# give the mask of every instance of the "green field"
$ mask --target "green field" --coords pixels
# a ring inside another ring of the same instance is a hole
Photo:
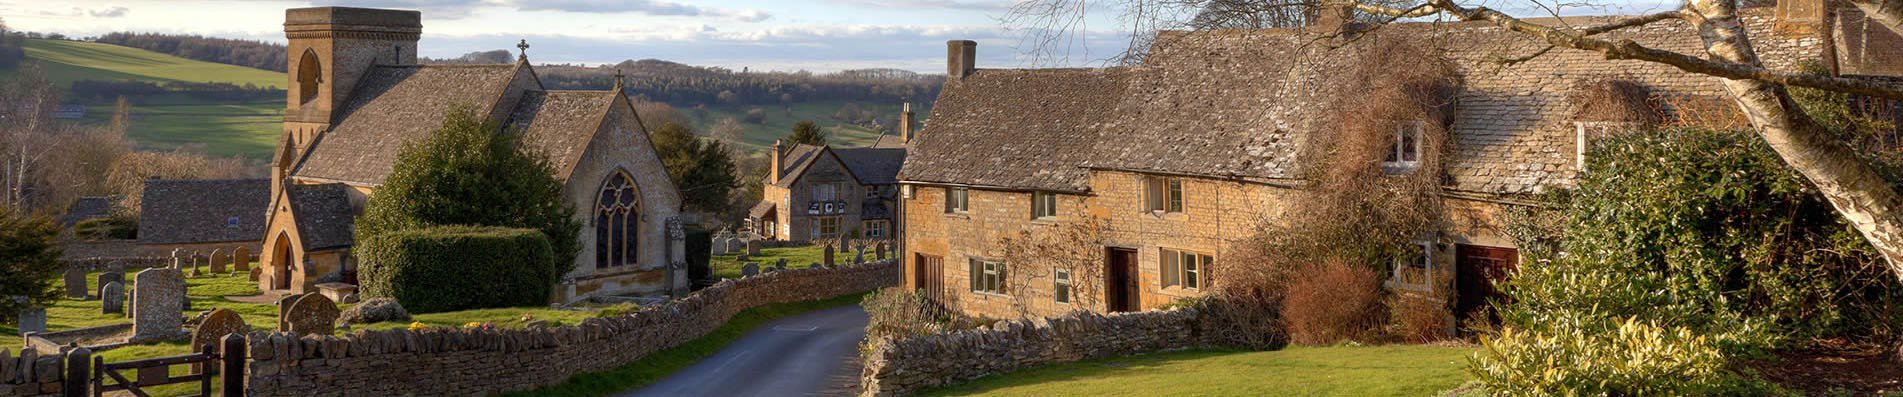
[[[236,156],[257,159],[267,158],[273,150],[281,127],[283,99],[251,102],[225,102],[202,100],[181,95],[159,95],[134,101],[132,109],[133,119],[127,135],[139,148],[162,150],[185,148],[220,157]],[[50,81],[64,89],[81,80],[130,80],[160,83],[171,81],[196,82],[220,82],[282,88],[288,81],[283,73],[187,59],[133,48],[106,44],[57,40],[30,39],[23,42],[28,59],[38,63]],[[111,100],[71,101],[88,106],[84,123],[105,123],[111,116]],[[18,71],[10,71],[0,76],[13,78]]]
[[[736,145],[739,151],[748,152],[764,151],[775,141],[790,134],[794,125],[800,121],[813,121],[829,134],[829,143],[839,146],[869,146],[877,140],[879,134],[867,128],[835,120],[832,116],[848,102],[844,101],[799,102],[789,106],[772,105],[708,106],[707,117],[696,120],[696,129],[705,134],[710,126],[723,118],[742,120],[747,110],[757,107],[766,111],[767,117],[763,124],[741,123],[745,129],[743,140]],[[895,122],[901,110],[900,104],[889,104],[857,102],[860,108],[878,115],[889,124]],[[916,117],[923,121],[928,112],[926,108],[915,108]],[[693,109],[682,107],[682,111],[692,116]],[[891,134],[897,135],[897,128],[892,128]]]
[[[760,263],[762,270],[774,266],[779,259],[787,259],[789,269],[808,268],[811,264],[823,262],[823,245],[809,245],[807,246],[776,248],[761,248],[761,255],[751,257],[748,261]],[[718,278],[741,278],[744,262],[737,261],[738,255],[746,251],[741,250],[731,254],[710,257],[710,265],[713,275]],[[852,259],[851,251],[835,253],[835,264],[849,263]],[[868,254],[868,261],[872,260],[872,254]]]
[[[1409,345],[1384,346],[1291,347],[1277,351],[1259,352],[1199,350],[1093,360],[1049,366],[982,378],[963,384],[919,393],[926,396],[971,395],[1004,396],[1388,396],[1428,396],[1456,388],[1465,381],[1465,359],[1474,353],[1474,348]]]

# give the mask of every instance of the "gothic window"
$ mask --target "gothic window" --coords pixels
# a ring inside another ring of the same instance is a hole
[[[596,268],[604,268],[631,265],[638,262],[639,218],[639,207],[638,192],[632,180],[627,174],[617,172],[609,177],[600,191],[595,216]]]
[[[298,76],[300,103],[307,103],[316,98],[321,78],[322,67],[315,52],[308,49],[303,55],[298,67]]]

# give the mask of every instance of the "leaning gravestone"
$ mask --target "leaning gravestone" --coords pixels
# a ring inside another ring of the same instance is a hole
[[[19,331],[22,334],[37,332],[45,332],[47,329],[47,315],[44,308],[40,307],[30,307],[21,311],[18,316],[17,323]]]
[[[828,245],[823,248],[822,255],[824,265],[828,267],[834,266],[835,262],[834,258],[835,254],[835,250],[832,245]]]
[[[747,254],[751,256],[756,256],[760,255],[761,245],[761,240],[749,240],[746,244],[747,250]]]
[[[217,344],[226,335],[237,333],[241,335],[249,333],[249,327],[237,313],[229,309],[219,308],[210,312],[198,325],[193,331],[191,347],[196,350],[208,344]]]
[[[233,262],[233,273],[243,273],[249,271],[249,266],[251,261],[249,248],[241,246],[235,249],[232,256]]]
[[[225,272],[231,258],[221,249],[214,249],[209,256],[209,272],[215,275],[220,274]]]
[[[286,326],[286,330],[300,336],[307,335],[331,335],[335,330],[335,324],[340,314],[339,310],[333,301],[321,294],[305,294],[285,310],[281,320]]]
[[[262,268],[253,268],[249,270],[249,281],[255,282],[259,280],[261,274]]]
[[[66,297],[84,300],[89,296],[86,273],[84,270],[77,267],[69,267],[64,273],[64,280],[66,291]]]
[[[101,314],[116,314],[124,312],[124,303],[126,291],[122,283],[117,281],[109,281],[102,286],[99,293],[102,309]]]
[[[175,269],[147,269],[134,275],[135,287],[132,294],[133,318],[133,332],[132,341],[137,342],[171,339],[178,334],[183,321],[181,312],[186,309],[181,305],[185,300],[185,282],[181,273]]]
[[[882,261],[886,259],[888,247],[886,242],[881,242],[876,245],[876,254],[875,258]]]
[[[747,262],[742,268],[741,270],[743,277],[748,276],[754,276],[759,274],[761,269],[759,264],[755,262]]]

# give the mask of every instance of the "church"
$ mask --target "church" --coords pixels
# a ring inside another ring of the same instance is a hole
[[[562,304],[599,295],[685,295],[688,282],[680,224],[681,196],[673,185],[618,80],[610,91],[546,90],[527,59],[527,42],[517,45],[524,52],[514,64],[476,65],[425,65],[418,62],[418,42],[421,32],[421,12],[339,7],[287,9],[284,26],[288,44],[288,95],[280,143],[272,161],[271,189],[258,282],[262,291],[286,293],[316,292],[318,284],[355,280],[354,222],[371,194],[383,183],[404,144],[426,138],[452,109],[465,106],[509,129],[524,134],[522,144],[547,156],[564,185],[563,196],[582,227],[574,270],[561,276],[550,301]]]

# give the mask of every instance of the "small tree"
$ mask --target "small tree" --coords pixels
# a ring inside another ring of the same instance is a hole
[[[756,107],[748,110],[743,117],[746,122],[756,124],[763,124],[766,122],[767,114],[763,109]]]
[[[793,126],[792,134],[788,136],[787,140],[789,144],[806,144],[820,146],[826,145],[828,138],[828,134],[824,132],[813,121],[800,121]]]
[[[59,233],[59,229],[49,216],[29,215],[17,210],[0,207],[0,319],[13,320],[21,310],[27,307],[47,304],[59,295],[52,287],[61,267],[57,260],[61,253],[55,241]],[[25,303],[10,298],[16,296],[28,297]]]
[[[442,125],[426,139],[405,145],[395,162],[392,173],[369,200],[364,213],[356,222],[358,244],[364,244],[383,233],[434,226],[462,225],[511,227],[536,229],[547,235],[554,254],[556,276],[571,271],[578,246],[579,224],[573,220],[573,209],[562,200],[562,182],[554,178],[554,169],[544,155],[521,150],[519,130],[505,130],[464,106],[447,113]]]
[[[728,203],[727,197],[730,190],[739,185],[734,172],[735,166],[728,150],[720,141],[710,140],[704,141],[695,135],[692,128],[677,124],[667,124],[650,134],[657,152],[674,183],[680,191],[686,207],[691,210],[718,212],[725,210]]]

